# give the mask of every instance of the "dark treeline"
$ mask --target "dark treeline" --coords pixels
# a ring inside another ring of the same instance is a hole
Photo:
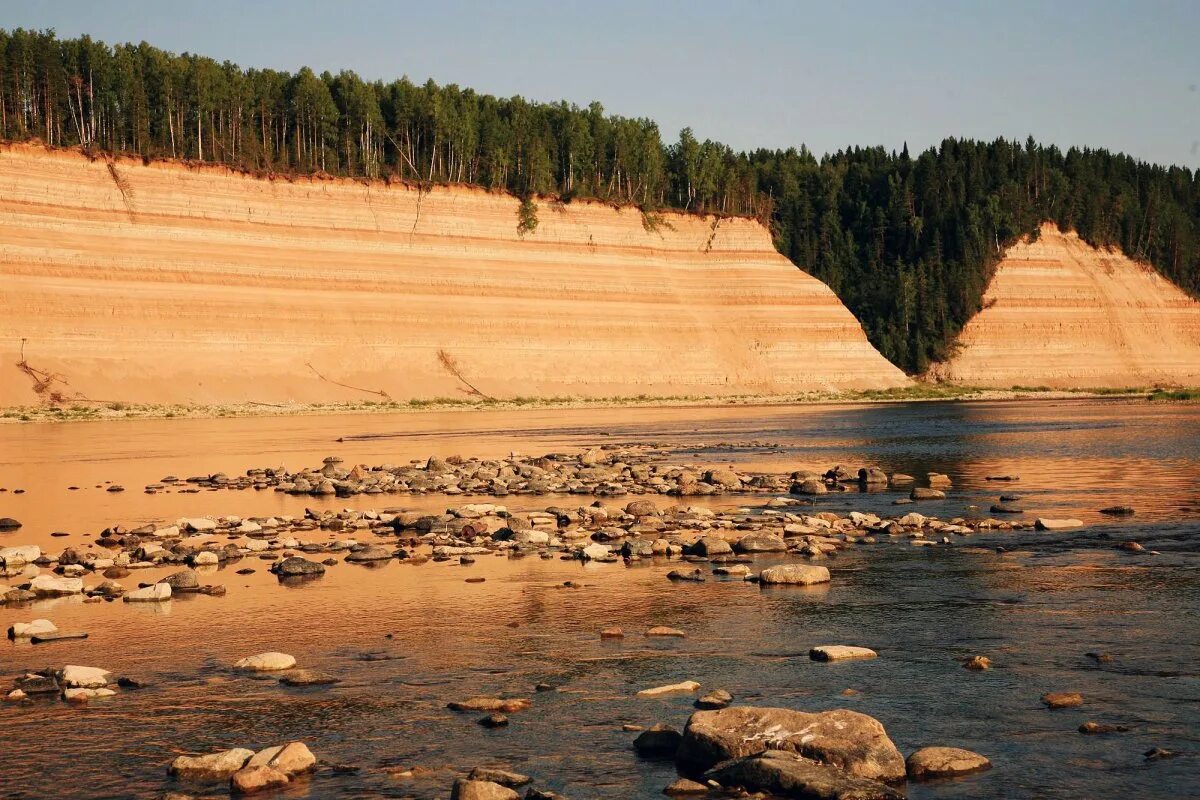
[[[313,173],[439,183],[460,181],[522,195],[549,195],[706,213],[756,216],[771,226],[781,252],[830,285],[862,322],[872,342],[893,362],[914,373],[943,356],[966,320],[979,309],[983,292],[1001,250],[1048,219],[1098,245],[1113,246],[1148,262],[1192,295],[1200,295],[1200,173],[1150,164],[1101,150],[1061,150],[1032,142],[949,140],[914,157],[877,148],[853,148],[818,159],[804,149],[742,153],[682,131],[677,142],[666,146],[654,121],[606,115],[602,107],[498,98],[448,84],[365,81],[352,72],[250,70],[190,54],[175,55],[145,44],[108,46],[87,37],[60,41],[52,31],[0,31],[0,136],[9,140],[37,138],[50,145],[210,162],[258,173]]]

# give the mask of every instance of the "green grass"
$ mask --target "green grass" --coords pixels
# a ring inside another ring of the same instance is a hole
[[[1162,402],[1183,402],[1196,401],[1200,400],[1200,389],[1163,389],[1159,388],[1152,391],[1148,396],[1149,401]]]

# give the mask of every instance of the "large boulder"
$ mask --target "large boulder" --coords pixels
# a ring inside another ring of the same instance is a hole
[[[0,562],[7,566],[17,566],[36,561],[42,554],[40,547],[32,545],[19,546],[0,548]]]
[[[195,570],[189,569],[186,569],[172,574],[163,579],[162,583],[166,584],[174,591],[191,591],[200,589],[199,575]]]
[[[882,724],[870,716],[844,709],[815,713],[802,712],[781,708],[732,706],[721,710],[694,712],[688,720],[678,754],[679,760],[688,765],[707,768],[726,760],[751,756],[770,750],[789,751],[860,777],[887,782],[901,781],[906,775],[905,761],[887,734]]]
[[[705,774],[705,778],[713,780],[727,788],[739,787],[752,792],[765,792],[774,797],[801,798],[808,800],[902,800],[905,795],[883,783],[852,774],[807,759],[793,753],[774,751],[767,751],[757,755],[725,762]]]
[[[759,576],[759,581],[764,584],[812,585],[830,582],[830,574],[827,568],[822,566],[795,564],[786,564],[762,570]]]
[[[267,748],[254,754],[246,766],[251,767],[265,766],[277,770],[290,778],[315,768],[317,759],[303,742],[295,741],[284,745]]]
[[[633,747],[642,757],[653,757],[674,756],[681,740],[681,735],[678,730],[671,726],[660,724],[656,724],[642,732],[633,740]]]
[[[66,665],[57,676],[62,686],[72,688],[103,688],[109,684],[111,677],[111,672],[99,668],[74,665]]]
[[[908,777],[913,780],[924,780],[965,774],[989,769],[991,765],[989,759],[977,753],[960,748],[935,746],[922,748],[911,754],[906,761]]]
[[[28,638],[39,635],[56,633],[58,630],[57,626],[51,621],[47,619],[36,619],[28,623],[14,623],[7,631],[9,638]]]
[[[743,483],[742,478],[730,469],[718,468],[706,471],[704,477],[705,482],[720,486],[723,488],[736,490],[741,488]]]
[[[233,774],[230,779],[230,790],[232,795],[249,795],[278,789],[287,785],[290,781],[287,775],[271,767],[262,765],[244,767]]]

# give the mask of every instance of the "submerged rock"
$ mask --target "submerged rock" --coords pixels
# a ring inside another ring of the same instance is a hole
[[[1043,695],[1041,701],[1049,708],[1054,709],[1079,706],[1083,704],[1083,698],[1081,694],[1077,692],[1051,692]]]
[[[906,772],[904,759],[888,736],[882,724],[870,716],[844,709],[815,713],[810,713],[781,708],[732,706],[723,710],[693,712],[685,728],[677,757],[685,764],[706,768],[725,760],[750,756],[769,750],[789,751],[864,778],[888,782],[904,779]]]
[[[636,694],[637,697],[646,698],[651,698],[680,693],[689,693],[694,692],[700,688],[700,684],[695,681],[688,680],[682,682],[640,690]]]
[[[326,568],[321,564],[296,556],[292,556],[275,563],[271,567],[271,571],[281,577],[312,576],[323,575]]]
[[[531,707],[531,700],[524,698],[511,698],[505,699],[490,697],[473,697],[466,700],[451,702],[446,706],[452,710],[461,712],[472,711],[513,713],[525,710]]]

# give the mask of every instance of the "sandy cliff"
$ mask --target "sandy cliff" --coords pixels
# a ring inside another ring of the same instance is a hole
[[[31,146],[0,149],[0,405],[33,403],[32,380],[16,368],[22,338],[29,365],[66,376],[68,393],[129,402],[319,401],[372,398],[329,381],[384,391],[395,399],[460,396],[463,386],[438,356],[444,352],[472,384],[491,396],[782,393],[800,390],[897,386],[908,380],[869,345],[859,325],[829,289],[774,252],[767,230],[754,222],[668,215],[657,231],[647,231],[640,211],[587,203],[539,206],[537,231],[518,237],[516,199],[469,188],[441,187],[422,194],[413,188],[339,180],[267,181],[220,170],[119,159],[113,164]]]
[[[984,308],[961,332],[955,357],[931,370],[931,376],[965,384],[998,387],[1019,385],[1064,388],[1149,386],[1155,384],[1200,385],[1200,305],[1156,272],[1116,252],[1096,250],[1072,233],[1064,234],[1052,225],[1044,225],[1038,241],[1020,243],[1007,252],[984,296]]]

